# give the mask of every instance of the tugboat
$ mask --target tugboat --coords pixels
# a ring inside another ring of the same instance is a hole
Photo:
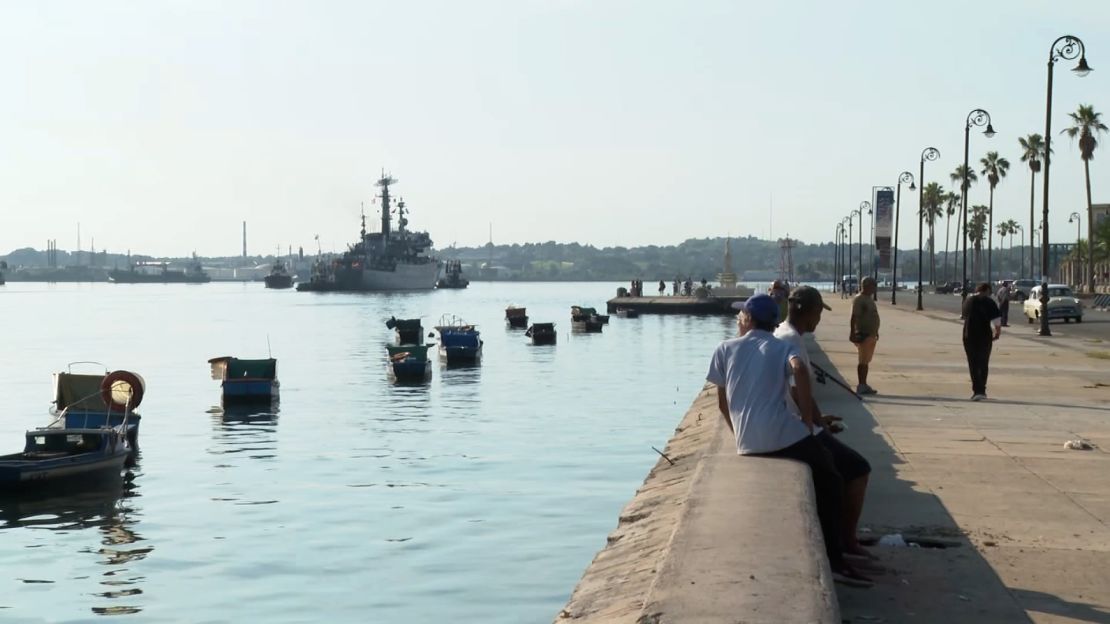
[[[271,273],[264,278],[265,287],[272,289],[285,289],[293,287],[293,276],[290,275],[284,262],[279,261],[275,261],[271,269]]]
[[[464,289],[469,285],[469,281],[462,276],[462,268],[461,261],[457,260],[449,260],[444,263],[444,276],[437,281],[436,287],[439,289]]]
[[[438,261],[424,252],[433,246],[428,232],[409,231],[404,199],[396,203],[397,229],[393,229],[391,216],[393,211],[390,187],[398,181],[383,173],[376,185],[381,188],[381,232],[367,233],[365,214],[363,214],[360,239],[338,258],[318,271],[314,270],[311,281],[298,284],[297,291],[336,292],[364,292],[431,289],[435,287],[438,273]]]

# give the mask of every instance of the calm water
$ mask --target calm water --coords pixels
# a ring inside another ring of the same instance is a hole
[[[21,450],[23,429],[47,423],[53,373],[80,359],[142,373],[148,388],[142,407],[141,457],[130,488],[43,501],[0,501],[0,621],[89,621],[112,615],[121,621],[414,622],[548,622],[553,618],[657,456],[650,447],[662,447],[700,386],[711,348],[734,330],[731,318],[652,317],[613,320],[600,336],[571,333],[568,307],[575,302],[602,308],[618,284],[473,284],[469,290],[387,295],[326,295],[265,290],[260,284],[158,285],[9,284],[0,288],[0,315],[5,329],[0,374],[7,406],[0,422],[1,452]],[[390,386],[382,347],[393,335],[383,324],[388,315],[421,316],[429,329],[443,313],[456,313],[483,330],[485,358],[478,368],[446,369],[437,365],[427,386]],[[221,415],[218,383],[210,379],[206,359],[216,356],[266,357],[268,336],[283,385],[276,415]],[[531,348],[521,332],[504,329],[503,309],[510,304],[527,305],[532,321],[556,321],[559,345]]]

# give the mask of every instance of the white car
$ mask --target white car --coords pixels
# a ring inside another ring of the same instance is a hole
[[[1062,284],[1048,284],[1048,320],[1063,318],[1067,323],[1074,319],[1077,323],[1082,322],[1083,312],[1083,306],[1079,299],[1075,297],[1070,287]],[[1023,304],[1023,311],[1030,324],[1039,321],[1041,304],[1040,300],[1042,287],[1039,285],[1032,288],[1029,296]]]

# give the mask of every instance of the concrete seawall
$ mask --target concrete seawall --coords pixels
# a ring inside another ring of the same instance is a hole
[[[715,390],[705,388],[698,394],[668,443],[660,459],[620,515],[617,526],[585,572],[556,622],[621,622],[651,624],[671,622],[839,622],[839,612],[817,520],[809,471],[803,464],[781,460],[737,457],[718,410]]]

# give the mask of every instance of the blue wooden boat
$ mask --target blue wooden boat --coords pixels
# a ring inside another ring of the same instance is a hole
[[[426,345],[386,345],[388,355],[391,375],[398,381],[424,381],[431,377],[431,362],[427,356],[428,349],[436,345],[430,344]]]
[[[110,372],[105,368],[103,373],[76,374],[72,372],[74,365],[89,364],[104,365],[94,362],[72,362],[67,367],[67,371],[54,374],[54,398],[50,410],[56,421],[49,426],[56,428],[81,429],[124,426],[132,452],[138,450],[138,435],[141,416],[134,411],[141,403],[145,394],[145,383],[139,374],[121,370]]]
[[[459,317],[445,315],[441,318],[440,323],[435,328],[439,335],[439,352],[441,357],[445,359],[447,364],[463,364],[476,363],[480,361],[483,343],[480,337],[480,332],[472,325],[467,323]]]
[[[221,381],[222,399],[225,404],[232,403],[270,402],[278,400],[280,384],[276,376],[276,358],[258,359],[241,359],[228,356],[209,359],[212,379]]]
[[[63,428],[45,427],[26,432],[25,446],[23,452],[0,456],[0,492],[25,492],[59,484],[87,480],[119,478],[120,472],[131,453],[124,427],[76,428]]]

